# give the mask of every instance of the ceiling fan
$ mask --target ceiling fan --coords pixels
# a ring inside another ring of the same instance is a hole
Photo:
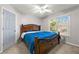
[[[40,13],[42,15],[46,13],[51,13],[53,11],[49,9],[48,10],[49,5],[45,5],[41,6],[37,5],[34,5],[34,10],[33,8],[35,14],[36,13]]]

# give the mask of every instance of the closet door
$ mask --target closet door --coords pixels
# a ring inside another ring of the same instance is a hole
[[[3,10],[3,50],[4,50],[10,47],[15,44],[15,18],[16,20],[15,14],[12,13],[4,9]]]

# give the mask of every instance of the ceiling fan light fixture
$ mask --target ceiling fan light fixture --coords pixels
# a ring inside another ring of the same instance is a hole
[[[48,7],[48,5],[41,6],[35,5],[33,11],[34,9],[34,13],[40,13],[42,15],[46,13],[50,13],[53,12],[49,9],[47,9]]]

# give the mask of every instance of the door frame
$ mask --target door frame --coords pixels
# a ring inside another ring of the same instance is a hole
[[[6,10],[14,14],[15,16],[15,42],[16,44],[17,36],[17,27],[16,29],[17,21],[17,14],[13,11],[7,8],[2,6],[1,9],[1,26],[2,24],[1,29],[1,52],[3,52],[3,10]]]

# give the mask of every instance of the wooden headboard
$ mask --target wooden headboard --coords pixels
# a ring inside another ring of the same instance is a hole
[[[38,25],[33,24],[23,25],[22,23],[21,27],[20,31],[21,29],[21,32],[26,32],[30,30],[35,31],[39,31],[40,30],[40,26]]]
[[[40,31],[40,26],[35,24],[31,24],[25,25],[22,24],[20,28],[20,37],[22,33],[25,32],[30,31],[28,30],[36,31]]]

